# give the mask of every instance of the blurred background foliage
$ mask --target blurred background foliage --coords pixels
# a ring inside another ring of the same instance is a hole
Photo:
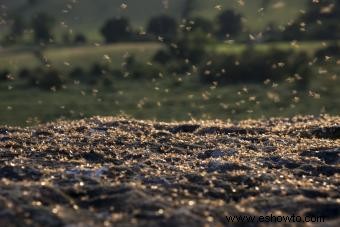
[[[292,116],[298,114],[339,114],[340,94],[339,76],[340,68],[339,50],[340,40],[340,2],[335,0],[252,0],[199,1],[195,0],[152,0],[138,1],[98,0],[94,2],[90,0],[1,0],[0,5],[0,124],[19,125],[29,125],[59,119],[74,119],[96,115],[111,115],[124,114],[143,119],[173,120],[204,119],[238,119],[283,116]]]

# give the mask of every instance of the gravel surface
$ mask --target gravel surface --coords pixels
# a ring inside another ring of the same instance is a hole
[[[314,223],[315,226],[339,226],[340,218],[340,117],[320,116],[283,119],[253,120],[238,122],[204,121],[167,123],[108,117],[104,118],[98,117],[76,121],[62,121],[26,128],[0,127],[0,226],[170,226],[256,226],[262,223],[228,223],[226,216],[235,215],[277,215],[324,216],[326,223]],[[297,225],[304,225],[307,223],[290,223]]]

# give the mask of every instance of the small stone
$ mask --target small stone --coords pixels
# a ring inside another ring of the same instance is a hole
[[[0,128],[0,135],[7,135],[8,134],[8,130],[5,128]]]

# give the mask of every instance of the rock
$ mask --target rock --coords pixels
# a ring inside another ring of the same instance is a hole
[[[323,203],[319,204],[315,204],[310,210],[303,214],[310,217],[321,217],[325,218],[325,220],[334,218],[339,216],[340,214],[340,205],[336,203]]]
[[[11,138],[6,136],[4,137],[0,137],[0,142],[6,142],[11,140]]]
[[[200,153],[196,156],[200,159],[217,158],[219,158],[227,156],[233,156],[238,153],[237,152],[237,151],[233,149],[225,150],[216,149],[214,150],[206,150],[201,153]]]
[[[20,168],[22,167],[16,166],[3,166],[5,167],[0,167],[0,178],[6,178],[12,180],[18,181],[27,180],[38,180],[41,178],[42,174],[37,170],[30,167]]]
[[[8,130],[5,128],[0,128],[0,135],[7,135],[8,134]]]
[[[34,132],[33,132],[32,136],[35,137],[43,136],[46,137],[52,137],[53,135],[54,134],[50,132],[45,130],[38,130]]]
[[[100,162],[104,160],[104,156],[103,155],[93,151],[85,153],[81,156],[88,161],[93,162]]]
[[[193,174],[188,173],[190,174],[186,174],[185,176],[188,180],[189,181],[196,184],[203,184],[206,182],[204,182],[205,180],[203,176],[196,174],[191,173]]]
[[[312,198],[316,198],[321,197],[325,198],[329,195],[327,193],[318,191],[317,190],[305,189],[301,189],[302,194],[307,197]]]
[[[306,157],[316,157],[323,161],[327,164],[340,164],[340,148],[334,148],[332,149],[324,149],[309,151],[304,151],[299,155]]]
[[[340,139],[340,126],[335,126],[331,127],[322,127],[311,130],[310,133],[313,136],[319,138],[327,139],[331,139],[335,140],[336,139]]]
[[[216,127],[207,127],[201,129],[197,132],[199,135],[212,134],[235,134],[239,135],[250,134],[261,134],[266,132],[266,130],[262,128],[244,128],[232,127],[228,128]]]
[[[95,132],[104,133],[108,131],[108,128],[106,127],[96,127],[92,129],[94,133]]]
[[[76,131],[80,133],[84,133],[88,128],[84,126],[79,127],[75,128],[75,132]]]
[[[241,170],[245,170],[249,169],[249,168],[243,165],[241,165],[234,163],[219,162],[215,161],[210,161],[206,168],[208,172],[218,171],[219,172],[232,171]]]
[[[47,210],[43,210],[38,208],[30,207],[25,209],[25,215],[29,217],[34,220],[35,220],[35,225],[38,226],[46,226],[57,227],[62,225],[62,222],[59,217],[52,213]]]
[[[267,147],[263,147],[262,149],[264,152],[271,153],[276,151],[278,149],[276,147],[272,146],[265,146]]]
[[[185,124],[177,126],[176,126],[169,129],[170,132],[174,134],[181,133],[192,133],[196,131],[200,126],[200,125],[193,124],[195,125],[189,124]]]
[[[217,158],[223,157],[227,155],[226,154],[224,151],[216,149],[217,150],[207,150],[202,153],[200,153],[196,156],[200,159]]]
[[[168,227],[175,227],[173,226],[180,227],[187,227],[189,226],[202,227],[206,226],[205,223],[204,219],[192,213],[188,210],[184,208],[180,208],[182,209],[179,209],[164,222],[161,226]]]
[[[170,186],[171,184],[167,179],[160,177],[148,177],[150,178],[145,178],[142,180],[144,184],[159,185]]]
[[[286,159],[277,156],[273,156],[271,157],[267,157],[263,159],[263,161],[264,165],[270,168],[275,168],[279,169],[283,168],[294,169],[298,168],[301,165],[295,161],[290,160]]]

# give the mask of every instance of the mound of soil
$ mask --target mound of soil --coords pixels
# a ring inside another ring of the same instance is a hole
[[[249,215],[253,216],[278,215],[323,216],[326,223],[313,223],[322,226],[337,226],[340,220],[340,199],[339,195],[340,173],[340,117],[320,116],[322,117],[296,117],[289,119],[271,119],[258,121],[252,120],[237,122],[203,121],[166,123],[117,118],[94,118],[77,121],[62,121],[29,128],[0,127],[0,226],[185,226],[205,226],[258,225],[262,223],[229,223],[226,216]],[[301,226],[307,223],[294,223]]]

